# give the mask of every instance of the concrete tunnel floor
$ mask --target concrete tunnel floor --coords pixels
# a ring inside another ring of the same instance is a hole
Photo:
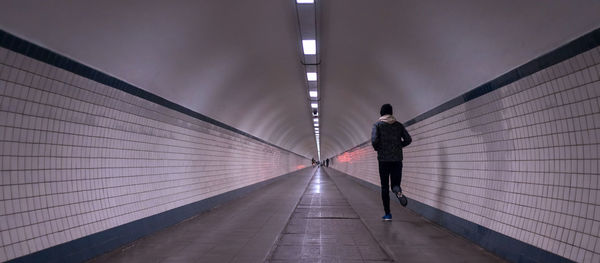
[[[284,177],[260,189],[173,226],[136,241],[124,247],[90,260],[95,263],[106,262],[505,262],[473,243],[425,219],[412,211],[401,206],[397,200],[393,200],[391,206],[393,221],[385,222],[380,219],[383,214],[380,194],[356,182],[337,170],[329,168],[306,168]]]

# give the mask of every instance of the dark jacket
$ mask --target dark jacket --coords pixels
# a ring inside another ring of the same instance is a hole
[[[390,162],[395,161],[402,161],[403,159],[402,148],[409,145],[412,141],[412,139],[406,129],[400,122],[394,121],[390,123],[390,121],[382,121],[380,120],[373,125],[371,140],[373,148],[377,151],[378,161]],[[392,121],[393,117],[391,117]]]

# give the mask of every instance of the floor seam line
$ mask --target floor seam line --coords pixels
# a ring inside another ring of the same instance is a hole
[[[282,235],[285,230],[285,229],[289,223],[290,222],[295,210],[297,209],[300,203],[305,192],[306,192],[310,185],[310,183],[314,177],[319,168],[318,168],[313,171],[313,172],[309,179],[306,186],[300,195],[297,202],[284,225],[283,228],[277,236],[275,241],[268,254],[264,261],[266,262],[270,262],[272,260],[272,256],[280,241],[283,235]]]
[[[334,184],[338,190],[344,197],[352,209],[357,215],[361,222],[365,227],[368,231],[372,238],[376,241],[378,245],[384,252],[392,262],[396,262],[396,260],[391,256],[392,254],[389,248],[382,243],[381,241],[376,238],[372,231],[361,216],[360,215],[353,206],[352,204],[346,196],[344,192],[340,191],[340,190],[337,183],[329,173],[323,169],[324,172],[331,178],[334,183]],[[384,262],[386,261],[381,261]]]

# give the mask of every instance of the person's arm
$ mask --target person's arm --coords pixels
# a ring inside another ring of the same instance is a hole
[[[412,139],[408,132],[404,126],[402,126],[402,132],[401,136],[402,142],[402,147],[406,147],[407,146],[412,142]]]
[[[379,133],[379,132],[378,128],[376,124],[374,124],[372,129],[371,140],[372,145],[375,151],[378,151],[379,147],[380,138]]]

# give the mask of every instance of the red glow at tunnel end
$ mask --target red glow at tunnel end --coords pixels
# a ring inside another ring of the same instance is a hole
[[[373,150],[368,147],[364,147],[362,148],[343,153],[337,157],[336,156],[336,161],[340,163],[351,163],[368,157],[369,152]]]
[[[341,155],[337,157],[337,162],[343,163],[347,163],[351,162],[352,158],[351,153],[347,152],[346,152]]]

